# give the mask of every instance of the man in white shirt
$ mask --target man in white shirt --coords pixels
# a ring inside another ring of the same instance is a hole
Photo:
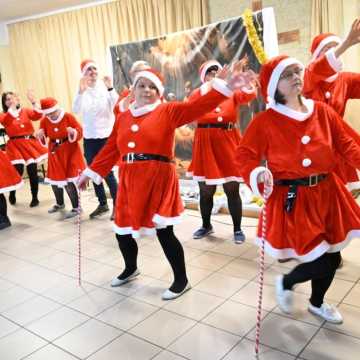
[[[102,81],[98,81],[98,72],[97,65],[91,60],[84,60],[81,64],[82,77],[80,81],[79,90],[75,97],[73,104],[73,112],[82,115],[83,121],[84,149],[84,153],[87,163],[90,164],[93,159],[105,144],[112,130],[115,121],[113,112],[113,108],[119,96],[113,87],[111,77],[105,76]],[[93,183],[96,195],[98,199],[99,203],[98,207],[90,214],[90,218],[94,218],[104,213],[109,211],[104,186],[103,184],[99,185]],[[112,170],[105,179],[109,188],[113,202],[115,202],[117,189],[117,182]]]

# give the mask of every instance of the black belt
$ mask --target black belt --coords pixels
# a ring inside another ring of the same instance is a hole
[[[172,162],[174,161],[165,156],[155,154],[135,153],[128,153],[122,157],[122,161],[126,162],[127,163],[132,163],[138,161],[143,161],[152,160],[164,162]]]
[[[218,128],[226,130],[231,130],[235,128],[236,127],[234,123],[208,123],[204,124],[198,124],[197,127],[200,128]]]
[[[61,139],[52,139],[49,141],[53,144],[57,144],[59,145],[64,143],[69,140],[67,139],[69,138],[65,138]]]
[[[34,139],[36,138],[32,135],[24,135],[20,136],[12,136],[11,135],[10,140],[19,139]]]
[[[56,151],[59,146],[64,143],[68,141],[68,138],[64,138],[60,139],[51,139],[50,142],[52,144],[51,151],[52,154],[55,154]]]
[[[307,186],[312,187],[316,185],[327,177],[327,174],[319,174],[317,175],[312,175],[308,177],[295,179],[289,179],[275,180],[274,183],[276,185],[283,186],[287,186],[289,187],[287,195],[285,202],[285,208],[286,212],[291,212],[295,202],[297,195],[297,186]]]

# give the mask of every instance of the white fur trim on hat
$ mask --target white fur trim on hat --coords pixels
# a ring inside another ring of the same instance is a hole
[[[213,66],[218,66],[219,70],[221,70],[223,68],[221,64],[217,61],[215,60],[212,60],[208,61],[201,71],[200,76],[201,82],[204,83],[205,81],[205,77],[208,70],[210,68]]]
[[[88,67],[95,67],[97,70],[97,66],[94,62],[90,62],[86,64],[82,70],[82,75],[85,75],[86,71],[90,68]]]
[[[333,35],[334,36],[329,36],[325,38],[322,40],[314,51],[312,55],[312,59],[310,60],[314,61],[319,55],[319,54],[323,48],[327,45],[332,42],[341,43],[342,39],[337,36]]]
[[[304,68],[304,66],[301,62],[294,58],[285,58],[277,64],[275,68],[273,70],[268,84],[267,91],[268,96],[273,99],[274,98],[278,83],[281,75],[285,68],[291,65],[297,64]]]
[[[137,82],[140,78],[145,78],[151,81],[155,85],[159,92],[160,97],[162,97],[164,93],[164,87],[160,79],[153,73],[149,71],[144,70],[137,73],[134,79],[134,80],[133,84],[134,88]]]
[[[43,111],[41,112],[45,115],[49,114],[60,109],[59,105],[57,104],[53,106],[53,107],[41,110]]]

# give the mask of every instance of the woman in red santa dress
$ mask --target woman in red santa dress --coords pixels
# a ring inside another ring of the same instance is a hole
[[[2,94],[2,107],[4,112],[0,117],[0,122],[4,127],[9,138],[6,147],[6,151],[12,163],[22,177],[25,165],[29,176],[32,199],[30,203],[30,207],[34,207],[39,205],[38,194],[38,183],[37,164],[47,158],[47,148],[42,146],[34,137],[34,129],[32,122],[40,119],[43,115],[35,109],[24,108],[20,106],[19,99],[17,95],[11,92],[6,92]],[[15,189],[10,194],[9,200],[12,205],[16,203]],[[32,94],[28,93],[29,100],[35,105]]]
[[[4,229],[12,225],[7,214],[7,203],[5,198],[4,193],[15,190],[16,189],[23,185],[23,181],[14,167],[11,163],[9,158],[4,151],[0,150],[0,230]]]
[[[303,92],[305,97],[324,102],[330,106],[343,118],[346,108],[346,104],[349,99],[360,99],[360,74],[358,73],[341,71],[342,67],[342,63],[340,57],[348,48],[360,42],[360,18],[354,21],[346,38],[342,40],[337,36],[331,33],[320,34],[314,37],[311,47],[311,63],[305,68],[304,84],[304,88]],[[347,162],[344,158],[340,156],[335,171],[347,186],[354,196],[358,196],[360,191],[360,181],[356,169]],[[349,134],[360,144],[360,137],[356,131],[351,128],[346,122],[345,126]]]
[[[301,97],[303,80],[302,75],[303,65],[296,60],[282,55],[269,60],[262,68],[260,74],[260,83],[263,96],[269,101],[269,108],[255,117],[247,128],[237,152],[238,166],[244,178],[255,189],[269,169],[274,176],[274,188],[266,206],[266,223],[265,252],[278,259],[294,258],[302,262],[289,273],[277,278],[276,285],[277,298],[280,308],[285,312],[292,312],[293,288],[298,283],[311,281],[312,291],[308,307],[309,311],[333,323],[342,323],[342,317],[337,309],[323,301],[326,293],[332,282],[340,261],[340,250],[344,248],[352,238],[360,236],[360,209],[340,178],[333,172],[337,156],[341,155],[356,168],[360,168],[360,147],[348,134],[344,128],[344,122],[336,112],[326,104]],[[266,159],[268,168],[258,167],[262,159]],[[260,219],[257,242],[260,243],[262,221]]]
[[[223,102],[209,112],[196,118],[191,118],[197,122],[197,127],[195,131],[192,155],[192,160],[188,169],[187,175],[198,181],[200,192],[200,208],[202,220],[202,226],[192,234],[194,239],[200,239],[214,232],[210,221],[213,205],[213,197],[216,191],[217,185],[222,185],[228,201],[229,212],[232,218],[235,244],[245,242],[245,236],[241,229],[242,209],[242,204],[239,192],[240,172],[235,162],[236,149],[240,142],[241,136],[240,131],[236,126],[240,104],[246,104],[256,98],[256,90],[253,86],[251,89],[244,88],[235,92],[232,97]],[[216,60],[211,60],[204,63],[200,68],[200,78],[203,85],[192,93],[189,99],[190,102],[206,93],[209,82],[215,77],[217,72],[223,68]],[[246,58],[241,62],[246,65]]]
[[[65,208],[63,187],[65,189],[70,199],[72,206],[72,210],[65,215],[65,219],[75,217],[78,212],[79,202],[77,190],[75,183],[78,179],[79,175],[85,168],[85,164],[79,143],[82,137],[82,129],[80,125],[72,114],[65,112],[59,106],[57,101],[53,98],[49,97],[40,100],[41,110],[45,116],[41,121],[40,127],[37,133],[37,139],[45,146],[47,137],[49,140],[48,149],[48,167],[45,182],[50,183],[52,187],[56,200],[56,204],[47,211],[50,213],[55,213]]]
[[[162,77],[155,70],[150,69],[137,73],[134,81],[134,91],[135,101],[129,105],[129,110],[118,115],[113,131],[106,145],[84,172],[79,181],[79,186],[83,187],[90,178],[97,183],[117,162],[119,166],[119,189],[117,197],[114,229],[119,246],[125,262],[125,270],[117,277],[112,280],[111,286],[119,286],[138,276],[137,260],[138,248],[135,239],[143,235],[151,235],[156,234],[174,273],[174,281],[170,288],[161,296],[165,300],[176,298],[190,288],[186,273],[183,247],[173,232],[173,225],[180,223],[180,216],[183,211],[183,206],[179,193],[179,185],[173,160],[174,133],[176,128],[191,121],[193,116],[198,116],[208,112],[233,93],[230,89],[238,84],[240,76],[237,71],[233,72],[227,70],[222,72],[221,76],[227,75],[231,77],[227,82],[218,78],[212,81],[212,90],[192,103],[182,103],[178,102],[162,103],[161,98],[164,92]]]

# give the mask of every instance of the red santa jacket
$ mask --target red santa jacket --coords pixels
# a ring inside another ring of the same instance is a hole
[[[30,135],[34,134],[34,128],[32,124],[32,121],[40,120],[43,117],[41,113],[31,109],[26,108],[22,108],[14,112],[10,108],[8,112],[3,114],[0,118],[0,122],[4,127],[8,136],[10,137]]]

